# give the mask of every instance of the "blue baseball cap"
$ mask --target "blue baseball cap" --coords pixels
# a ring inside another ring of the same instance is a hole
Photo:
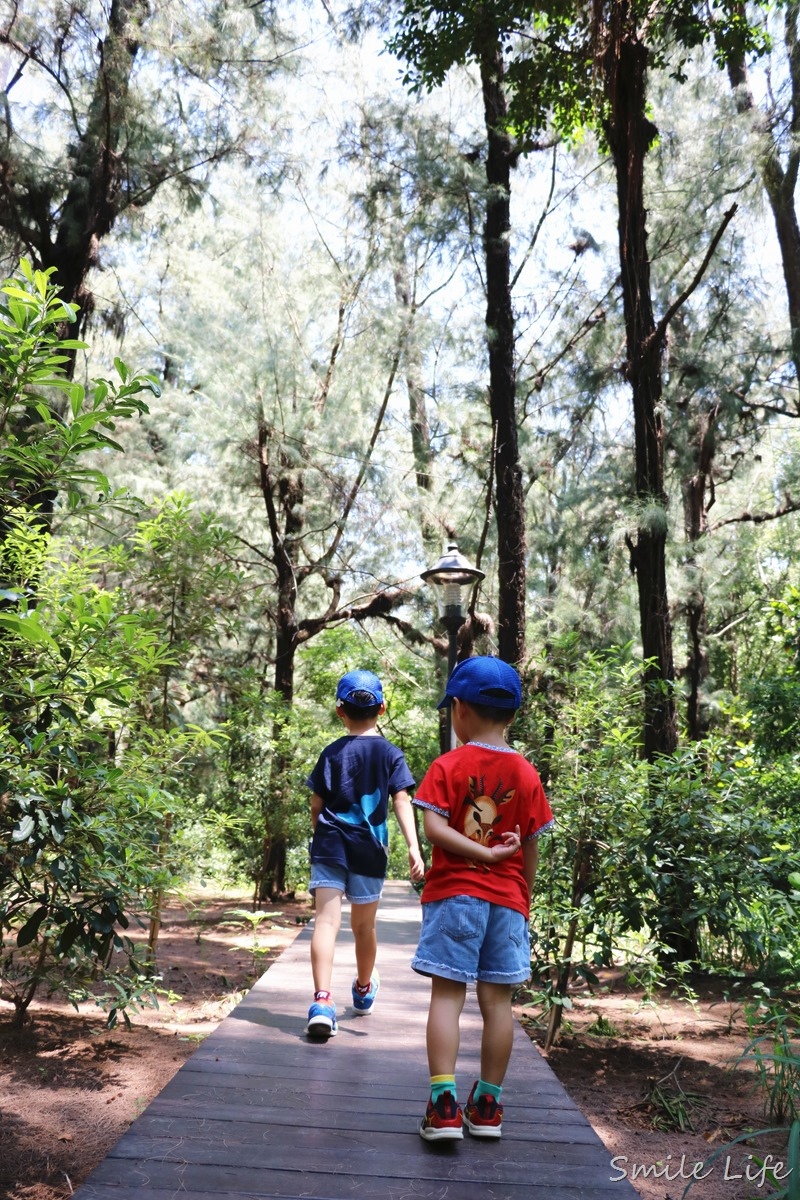
[[[336,692],[336,702],[346,702],[360,708],[369,708],[383,703],[383,693],[381,681],[375,674],[366,670],[358,669],[347,673],[339,681]]]
[[[520,677],[514,668],[497,657],[489,656],[473,656],[456,665],[447,682],[444,698],[437,707],[441,709],[453,698],[470,703],[487,705],[502,709],[517,710],[522,704],[522,693]]]

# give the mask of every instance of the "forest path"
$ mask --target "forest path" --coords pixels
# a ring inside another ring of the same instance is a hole
[[[627,1181],[614,1182],[607,1150],[519,1025],[505,1085],[503,1139],[496,1141],[473,1139],[466,1132],[462,1142],[425,1143],[416,1132],[427,1098],[425,1031],[429,983],[409,968],[419,929],[419,899],[407,883],[389,883],[378,916],[380,991],[373,1013],[358,1017],[349,1004],[354,958],[350,930],[343,927],[337,948],[332,992],[339,1002],[339,1035],[325,1043],[310,1042],[304,1034],[311,987],[309,957],[310,928],[303,931],[149,1105],[75,1194],[77,1200],[229,1200],[240,1197],[329,1200],[355,1196],[395,1200],[600,1200],[632,1200],[637,1195]],[[470,988],[463,1016],[458,1083],[462,1102],[478,1072],[481,1023],[474,991]]]

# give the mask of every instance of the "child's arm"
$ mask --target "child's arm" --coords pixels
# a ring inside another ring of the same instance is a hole
[[[539,853],[539,843],[537,838],[532,838],[525,841],[522,847],[523,853],[524,865],[523,869],[529,892],[532,895],[538,865]]]
[[[467,858],[487,865],[510,857],[520,850],[521,843],[520,828],[516,826],[515,831],[506,833],[490,847],[474,841],[452,828],[445,816],[425,807],[423,820],[425,835],[431,843],[452,854]]]
[[[312,829],[315,830],[318,818],[324,806],[324,802],[320,796],[316,793],[312,793],[310,802]]]
[[[418,881],[424,877],[424,864],[419,845],[412,807],[408,793],[405,789],[401,789],[393,795],[393,807],[400,828],[408,847],[409,866],[412,881]]]

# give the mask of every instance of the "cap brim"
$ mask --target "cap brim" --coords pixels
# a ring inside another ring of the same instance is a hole
[[[452,697],[446,694],[436,707],[437,707],[437,710],[440,710],[447,706],[451,701]]]

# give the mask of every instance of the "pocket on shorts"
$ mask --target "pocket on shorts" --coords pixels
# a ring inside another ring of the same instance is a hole
[[[521,914],[509,910],[509,938],[516,946],[520,947],[530,940],[527,934],[527,925],[523,917],[520,921]]]
[[[471,897],[452,897],[444,900],[440,919],[442,933],[459,943],[482,938],[485,921],[480,902]]]
[[[517,948],[523,947],[527,941],[529,943],[527,923],[521,913],[506,907],[498,908],[493,911],[491,929],[492,935],[498,943],[505,941],[511,942]]]

